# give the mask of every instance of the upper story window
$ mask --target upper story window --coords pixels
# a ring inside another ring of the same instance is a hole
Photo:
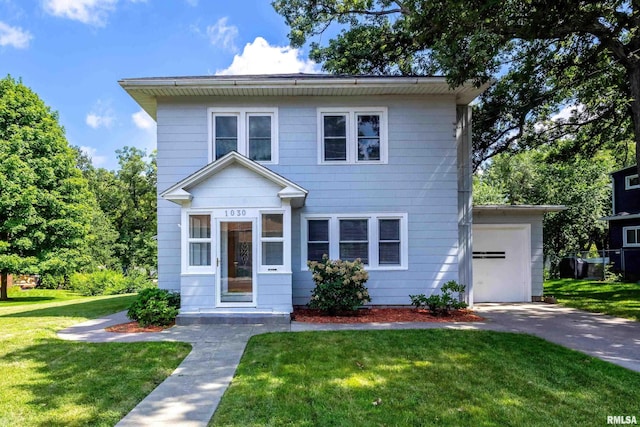
[[[387,163],[387,110],[384,106],[374,108],[318,108],[318,140],[319,162],[324,164],[367,163]]]
[[[630,175],[625,177],[625,189],[627,190],[632,189],[636,189],[640,188],[640,180],[639,176],[636,174],[634,175]]]
[[[210,127],[211,139],[210,161],[217,160],[230,152],[235,151],[255,161],[263,163],[278,163],[277,109],[229,109],[213,108],[209,110],[211,117]]]
[[[640,247],[640,226],[633,226],[629,227],[623,227],[623,239],[625,247]]]

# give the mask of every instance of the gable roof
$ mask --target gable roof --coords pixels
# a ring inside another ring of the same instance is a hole
[[[180,204],[192,200],[192,195],[188,190],[233,164],[237,164],[246,168],[274,183],[284,188],[277,193],[281,200],[290,200],[291,206],[295,208],[303,206],[308,192],[307,190],[295,183],[270,170],[262,165],[242,155],[235,151],[232,151],[219,159],[211,163],[190,175],[161,193],[160,196],[167,200]]]
[[[157,97],[198,96],[345,96],[368,95],[454,95],[457,104],[466,105],[488,88],[491,81],[477,88],[470,82],[451,89],[444,76],[368,76],[313,74],[280,74],[276,75],[206,76],[127,78],[118,81],[122,88],[152,117],[156,119]]]

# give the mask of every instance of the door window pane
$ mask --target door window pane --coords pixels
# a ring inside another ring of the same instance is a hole
[[[271,161],[271,116],[249,116],[248,119],[249,145],[249,158],[256,161]]]
[[[368,264],[368,220],[364,219],[349,219],[347,220],[340,220],[340,259],[352,261],[359,257],[364,264]]]
[[[357,118],[358,152],[358,160],[364,161],[373,160],[380,160],[380,115],[358,115]]]
[[[347,156],[346,117],[345,115],[326,115],[323,117],[324,147],[324,161],[346,161]]]
[[[237,150],[238,132],[238,120],[237,116],[215,116],[215,142],[216,160],[232,151]]]
[[[220,228],[220,301],[224,303],[234,303],[253,302],[253,259],[252,222],[221,222]]]

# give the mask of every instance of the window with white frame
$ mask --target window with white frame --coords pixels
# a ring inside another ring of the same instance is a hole
[[[211,131],[212,151],[211,160],[217,160],[230,152],[235,151],[255,161],[267,163],[277,163],[278,146],[277,129],[277,109],[210,109],[211,117]]]
[[[211,266],[211,216],[202,214],[189,215],[188,246],[188,267],[207,267]]]
[[[408,264],[408,245],[407,214],[364,214],[355,216],[351,214],[323,215],[310,214],[303,217],[302,238],[302,266],[305,270],[307,261],[320,261],[325,254],[331,259],[354,260],[359,257],[367,267],[374,270],[395,269],[406,269]]]
[[[640,188],[640,180],[639,176],[637,174],[633,175],[627,176],[625,178],[625,189],[629,190],[630,189],[636,189]]]
[[[319,152],[319,163],[333,164],[356,163],[386,163],[388,150],[387,143],[387,110],[384,106],[379,108],[355,108],[351,109],[337,108],[324,108],[318,109]]]
[[[631,247],[640,247],[640,226],[633,226],[629,227],[623,227],[624,246]]]
[[[284,264],[284,225],[282,213],[263,213],[261,217],[261,265],[267,267],[267,269],[275,267],[282,267]]]

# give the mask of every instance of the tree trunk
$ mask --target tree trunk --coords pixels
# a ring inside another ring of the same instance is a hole
[[[640,61],[634,61],[633,65],[628,69],[628,73],[630,85],[630,93],[632,98],[631,103],[631,115],[634,132],[634,138],[636,149],[636,163],[639,176],[640,174]]]
[[[8,300],[8,273],[6,272],[1,272],[0,275],[0,301],[4,301]]]

